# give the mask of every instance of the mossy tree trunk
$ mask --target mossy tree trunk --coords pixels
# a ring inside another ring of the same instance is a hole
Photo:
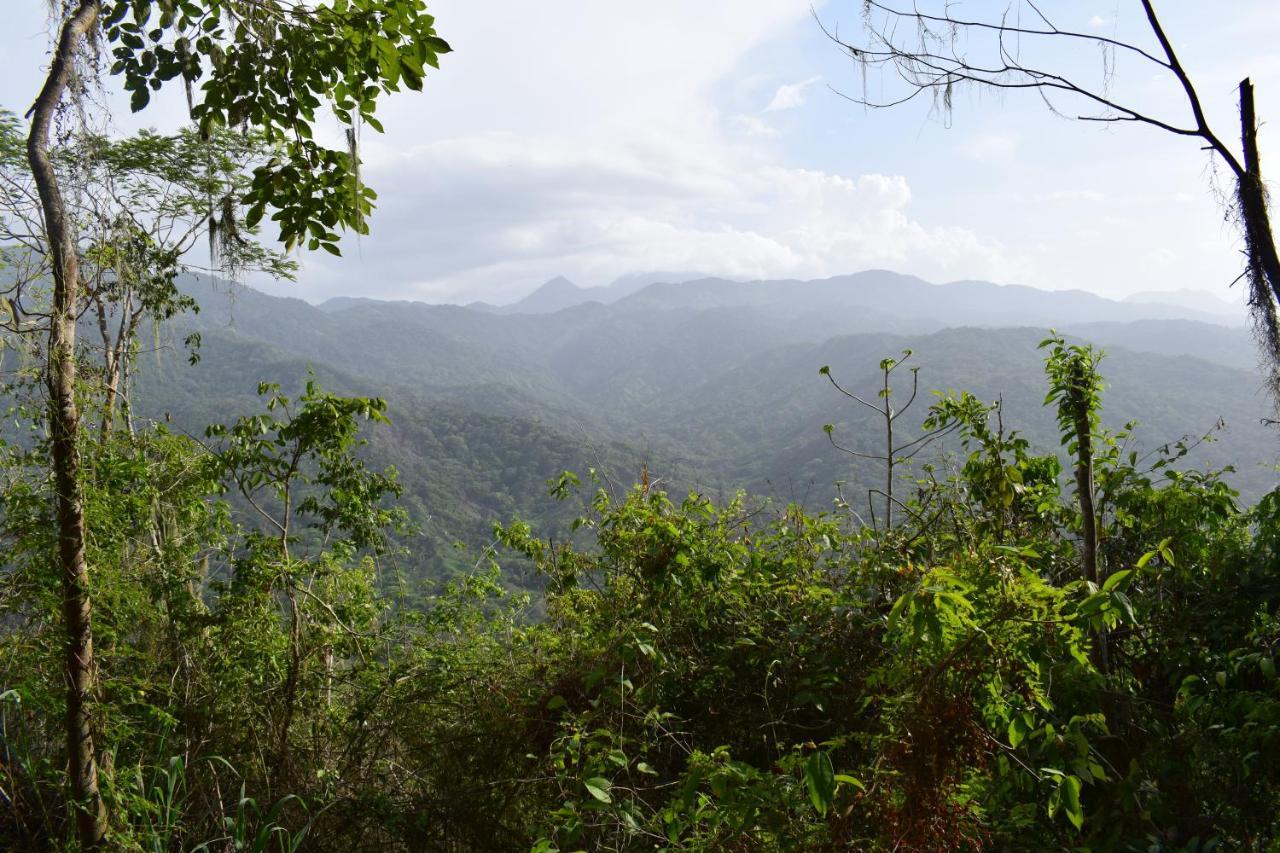
[[[80,425],[76,394],[76,326],[80,271],[74,225],[68,215],[59,180],[49,150],[49,137],[54,117],[71,80],[75,58],[98,17],[101,5],[95,0],[83,0],[63,22],[47,78],[32,109],[27,148],[28,159],[38,190],[54,281],[47,368],[52,465],[56,495],[56,519],[66,641],[65,665],[67,762],[71,798],[74,804],[78,842],[83,850],[100,850],[106,834],[107,815],[99,790],[91,706],[95,678],[89,569],[86,557],[86,524],[77,444]]]

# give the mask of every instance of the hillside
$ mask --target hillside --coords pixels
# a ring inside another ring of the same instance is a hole
[[[1230,480],[1250,502],[1275,483],[1276,436],[1260,423],[1268,405],[1251,364],[1252,345],[1244,329],[1197,319],[1195,310],[1159,303],[1120,303],[1081,293],[1052,293],[980,283],[933,285],[903,276],[875,272],[808,283],[702,281],[648,284],[608,304],[592,301],[541,313],[354,299],[318,307],[241,288],[190,281],[203,307],[198,315],[180,318],[169,332],[175,341],[194,327],[204,337],[204,357],[194,368],[175,358],[144,370],[142,407],[170,412],[191,429],[249,407],[259,378],[296,383],[310,366],[336,391],[384,396],[391,402],[392,428],[373,432],[373,455],[400,468],[412,514],[425,531],[406,569],[417,575],[448,576],[471,564],[496,519],[528,518],[548,535],[562,534],[575,508],[547,500],[546,482],[564,470],[598,469],[619,482],[631,482],[646,465],[676,490],[697,488],[721,497],[739,489],[821,510],[829,506],[838,480],[855,491],[880,483],[880,465],[839,454],[821,430],[830,421],[855,448],[880,446],[875,420],[850,408],[816,371],[827,363],[844,384],[873,392],[878,360],[912,348],[924,390],[961,389],[1004,402],[1006,421],[1046,449],[1057,439],[1051,416],[1041,405],[1044,389],[1037,344],[1055,315],[1068,333],[1106,346],[1106,417],[1113,428],[1138,419],[1133,445],[1143,452],[1187,435],[1200,436],[1222,419],[1227,427],[1189,458],[1188,465],[1237,468]],[[909,313],[925,291],[940,320]],[[924,394],[903,427],[917,429],[930,401]],[[873,311],[857,307],[863,298],[884,306]],[[935,461],[955,450],[942,446]]]
[[[493,521],[523,518],[547,529],[564,530],[580,507],[547,500],[547,480],[562,471],[595,468],[628,476],[643,464],[643,454],[616,441],[588,436],[568,418],[552,424],[535,417],[531,399],[508,385],[473,387],[470,396],[428,395],[411,386],[376,381],[229,331],[213,329],[203,333],[201,362],[191,366],[171,348],[141,372],[134,410],[143,418],[171,420],[174,428],[199,436],[208,424],[225,423],[260,406],[256,392],[259,380],[278,382],[286,393],[296,394],[311,370],[324,387],[339,394],[384,397],[388,402],[389,427],[368,430],[368,456],[376,466],[394,465],[405,492],[400,500],[420,532],[404,542],[406,550],[394,559],[405,576],[438,582],[472,569],[491,537]],[[517,575],[508,579],[519,587],[534,583]],[[530,413],[518,417],[503,412],[525,407]],[[516,561],[510,565],[518,573],[524,565]]]
[[[1209,5],[925,2],[469,3],[458,0],[54,0],[6,4],[0,132],[0,853],[230,853],[772,853],[1031,851],[1280,853],[1280,397],[1280,217],[1270,188],[1280,99],[1278,0]]]

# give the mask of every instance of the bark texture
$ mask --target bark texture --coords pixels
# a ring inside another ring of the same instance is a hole
[[[65,673],[67,694],[66,723],[67,754],[70,794],[75,806],[77,836],[82,850],[102,849],[108,819],[99,789],[91,707],[95,679],[89,577],[85,546],[86,523],[80,479],[77,440],[80,425],[76,397],[76,321],[80,284],[74,223],[68,217],[58,177],[49,152],[49,138],[54,116],[73,76],[75,59],[99,14],[100,5],[96,0],[83,0],[63,22],[47,78],[30,113],[31,125],[27,146],[28,159],[39,194],[54,281],[47,370],[50,412],[51,454],[56,492],[56,516],[66,638]]]
[[[1251,81],[1247,77],[1239,84],[1239,91],[1243,160],[1242,169],[1238,173],[1238,207],[1246,243],[1247,273],[1250,289],[1249,300],[1258,337],[1268,356],[1273,393],[1280,401],[1280,319],[1277,315],[1277,306],[1280,302],[1280,263],[1269,217],[1267,189],[1262,176],[1258,143],[1254,91]]]

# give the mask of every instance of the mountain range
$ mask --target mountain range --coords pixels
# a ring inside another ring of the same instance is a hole
[[[1248,332],[1235,318],[1178,300],[1113,301],[1082,291],[1050,291],[969,281],[939,285],[881,270],[814,281],[671,280],[672,275],[635,276],[605,288],[580,288],[557,278],[513,306],[443,305],[358,299],[332,300],[319,306],[205,279],[184,281],[203,309],[173,321],[160,333],[174,346],[193,330],[201,333],[204,357],[192,367],[169,345],[156,363],[144,365],[137,404],[144,414],[166,412],[190,430],[250,408],[259,379],[298,384],[310,369],[337,392],[384,395],[390,402],[392,427],[374,432],[370,453],[400,469],[409,508],[425,532],[410,546],[409,570],[438,579],[466,568],[489,538],[492,521],[519,517],[535,522],[546,535],[562,535],[577,508],[549,500],[545,483],[563,470],[596,471],[616,488],[635,481],[643,466],[673,489],[697,488],[723,498],[741,488],[758,497],[830,508],[838,480],[855,494],[879,483],[879,465],[843,456],[826,439],[824,423],[854,449],[880,446],[876,424],[833,390],[817,369],[828,364],[843,385],[875,394],[878,361],[911,349],[923,392],[903,429],[918,429],[934,389],[967,389],[986,399],[1003,399],[1005,421],[1046,449],[1057,442],[1052,413],[1042,407],[1045,390],[1037,345],[1050,327],[1106,348],[1106,422],[1141,421],[1132,442],[1144,452],[1186,435],[1201,436],[1221,420],[1227,426],[1186,460],[1189,466],[1236,467],[1230,479],[1248,501],[1275,485],[1280,436],[1262,422],[1271,411]]]

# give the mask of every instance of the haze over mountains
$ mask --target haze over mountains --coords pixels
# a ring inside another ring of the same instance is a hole
[[[194,329],[203,335],[204,358],[194,368],[175,357],[145,369],[139,405],[168,412],[192,430],[250,407],[258,379],[297,383],[310,367],[334,390],[388,397],[393,427],[373,432],[375,457],[396,463],[431,547],[419,547],[421,571],[444,575],[475,558],[447,547],[454,541],[483,545],[493,520],[520,516],[541,523],[548,535],[574,512],[547,499],[545,481],[566,469],[603,471],[625,486],[645,466],[675,489],[698,487],[722,496],[738,490],[826,509],[840,480],[855,493],[879,482],[880,467],[835,452],[821,427],[831,421],[845,444],[874,449],[882,441],[873,421],[848,406],[817,372],[826,363],[845,385],[874,393],[878,360],[912,348],[924,389],[963,389],[1005,403],[1005,422],[1047,449],[1057,441],[1052,415],[1042,407],[1044,388],[1036,346],[1050,327],[1106,346],[1106,418],[1114,426],[1141,419],[1133,444],[1144,451],[1226,421],[1217,441],[1196,449],[1188,466],[1237,466],[1232,481],[1250,501],[1276,482],[1277,434],[1262,424],[1268,408],[1248,331],[1232,316],[1177,298],[1115,301],[1082,291],[1047,291],[969,281],[938,285],[883,270],[821,280],[737,282],[711,278],[672,282],[670,275],[635,276],[604,288],[581,288],[557,278],[512,306],[442,305],[340,298],[318,306],[206,281],[188,282],[203,308],[165,333],[175,342]],[[923,393],[905,428],[918,428],[930,402]]]
[[[1225,322],[1237,324],[1245,308],[1244,302],[1237,301],[1229,301],[1207,291],[1182,289],[1173,291],[1146,291],[1135,293],[1124,298],[1126,302],[1143,304],[1160,303],[1179,306],[1221,317]]]
[[[1149,291],[1133,294],[1120,303],[1083,290],[1046,291],[1019,285],[1000,285],[979,281],[959,281],[938,286],[915,277],[872,269],[862,273],[812,281],[782,280],[744,282],[689,273],[660,272],[626,275],[605,286],[580,287],[562,276],[555,277],[514,303],[501,305],[473,301],[464,307],[497,314],[547,314],[588,303],[613,304],[646,290],[637,302],[671,308],[765,305],[804,310],[816,303],[821,307],[841,306],[876,307],[890,312],[928,307],[933,314],[961,307],[974,325],[999,325],[1012,316],[1021,322],[1032,322],[1047,311],[1059,311],[1055,322],[1072,322],[1082,316],[1092,320],[1181,317],[1233,325],[1242,324],[1242,308],[1202,291]],[[325,310],[342,310],[360,302],[379,301],[340,296],[320,304]],[[949,325],[955,321],[954,315],[947,315]]]

